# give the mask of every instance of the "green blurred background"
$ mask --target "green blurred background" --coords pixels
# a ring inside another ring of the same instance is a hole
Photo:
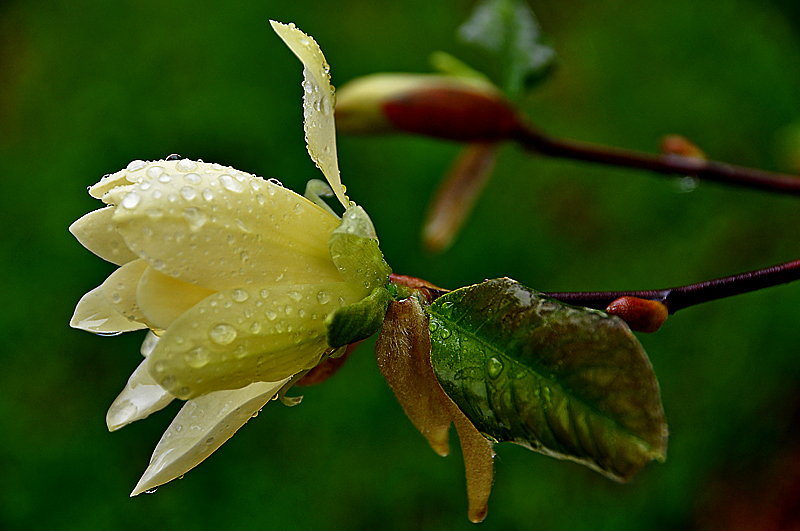
[[[454,40],[454,32],[473,7],[466,1],[227,2],[45,0],[4,2],[0,8],[0,158],[4,179],[0,201],[0,271],[7,308],[0,312],[0,333],[5,345],[0,364],[0,529],[467,529],[465,485],[458,444],[447,459],[436,456],[406,418],[377,369],[370,344],[362,346],[335,379],[306,390],[303,405],[290,409],[274,402],[196,470],[150,495],[127,498],[178,405],[109,435],[103,415],[139,361],[140,332],[113,338],[96,337],[67,327],[75,302],[114,269],[82,248],[67,231],[68,224],[100,204],[85,193],[86,187],[137,158],[158,159],[172,153],[221,163],[281,181],[295,190],[319,175],[305,152],[301,119],[301,66],[268,27],[268,18],[295,23],[318,40],[332,66],[334,85],[374,71],[428,71],[428,53],[441,48],[479,66],[487,60]],[[352,197],[370,211],[393,269],[451,288],[503,275],[544,291],[660,288],[724,276],[800,257],[800,199],[703,183],[692,193],[680,193],[676,179],[527,156],[510,145],[501,152],[497,170],[456,246],[439,257],[422,252],[418,236],[427,201],[460,148],[453,143],[403,137],[363,138],[339,138],[340,167]],[[484,530],[729,529],[759,519],[766,530],[797,526],[800,477],[800,282],[679,312],[656,335],[640,336],[658,375],[671,432],[667,463],[649,465],[629,485],[618,485],[576,464],[556,461],[512,445],[499,445],[494,489]],[[530,1],[560,57],[557,72],[522,103],[529,116],[546,131],[566,137],[654,152],[662,134],[683,133],[715,159],[774,170],[800,171],[800,16],[795,0]]]

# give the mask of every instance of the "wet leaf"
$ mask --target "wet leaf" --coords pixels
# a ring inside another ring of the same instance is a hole
[[[538,82],[542,80],[554,62],[556,55],[553,49],[542,42],[541,29],[530,7],[523,0],[485,0],[477,5],[469,19],[458,30],[459,37],[464,41],[478,46],[492,55],[500,64],[503,70],[503,86],[507,94],[513,98],[518,96]]]
[[[657,381],[645,352],[623,321],[599,311],[569,306],[548,298],[509,279],[497,279],[451,292],[437,299],[429,308],[432,347],[431,362],[443,389],[480,431],[499,441],[511,441],[554,457],[577,461],[619,481],[627,481],[651,459],[665,459],[667,432]]]

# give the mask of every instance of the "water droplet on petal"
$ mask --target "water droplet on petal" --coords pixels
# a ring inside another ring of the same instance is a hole
[[[200,176],[196,173],[189,173],[184,176],[184,180],[191,184],[199,184],[202,180]]]
[[[213,192],[209,189],[207,188],[202,191],[202,195],[205,200],[209,201],[213,200]]]
[[[130,192],[126,194],[121,203],[122,206],[127,209],[132,209],[136,207],[139,203],[141,198],[138,193],[134,192]]]
[[[198,347],[184,354],[184,359],[187,365],[193,368],[198,369],[204,367],[208,363],[210,356],[209,351],[203,347]]]
[[[189,172],[193,171],[197,168],[197,164],[193,161],[189,159],[181,159],[176,165],[176,169],[183,172]]]
[[[196,196],[196,190],[193,188],[189,186],[185,186],[180,189],[180,193],[183,198],[188,201],[193,200]]]
[[[209,336],[213,342],[222,345],[228,345],[236,339],[237,333],[233,326],[224,323],[220,323],[211,327],[209,330]]]
[[[164,173],[164,168],[160,166],[153,166],[149,168],[148,168],[146,172],[147,177],[154,179],[159,177],[160,175]]]
[[[141,160],[133,160],[127,165],[126,170],[131,172],[139,170],[145,167],[147,164],[145,161]]]
[[[249,298],[249,294],[245,290],[237,288],[233,290],[231,294],[231,298],[235,301],[240,303],[245,301]]]
[[[197,229],[203,226],[206,221],[206,217],[205,213],[201,210],[195,207],[188,207],[183,209],[182,214],[183,218],[188,222],[193,229]]]
[[[317,293],[317,299],[319,303],[324,305],[330,302],[331,298],[330,294],[325,291],[321,291]]]
[[[288,297],[294,300],[299,302],[302,298],[302,294],[300,292],[296,291],[291,291],[287,293]]]
[[[243,185],[238,181],[229,175],[224,174],[219,177],[221,183],[224,188],[230,191],[237,193],[241,193],[244,189]]]

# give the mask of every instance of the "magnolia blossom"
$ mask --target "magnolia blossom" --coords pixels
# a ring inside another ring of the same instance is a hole
[[[305,125],[309,152],[331,185],[312,181],[304,198],[278,183],[224,166],[175,157],[151,162],[136,160],[117,173],[106,176],[88,191],[107,205],[82,217],[69,228],[79,241],[93,253],[119,266],[102,284],[85,295],[78,304],[70,325],[102,335],[149,329],[141,351],[145,357],[107,413],[107,425],[112,431],[161,409],[175,398],[188,400],[158,444],[148,468],[131,495],[140,493],[181,475],[207,457],[267,403],[325,357],[335,355],[341,344],[330,340],[333,315],[364,300],[387,284],[389,271],[377,249],[376,233],[366,213],[346,198],[339,177],[328,67],[314,40],[293,27],[272,22],[274,28],[305,65]],[[341,220],[319,197],[320,193],[336,196],[346,209]]]

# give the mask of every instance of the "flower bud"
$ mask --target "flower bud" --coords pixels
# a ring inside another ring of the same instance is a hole
[[[664,323],[668,316],[668,309],[666,305],[659,301],[645,299],[629,296],[624,296],[613,301],[606,309],[606,313],[617,316],[624,320],[632,330],[640,332],[651,333],[657,331]]]
[[[411,74],[374,74],[351,81],[337,92],[336,117],[339,130],[346,133],[373,133],[405,132],[459,141],[484,142],[507,139],[519,126],[516,111],[495,86],[484,81],[439,75]]]

